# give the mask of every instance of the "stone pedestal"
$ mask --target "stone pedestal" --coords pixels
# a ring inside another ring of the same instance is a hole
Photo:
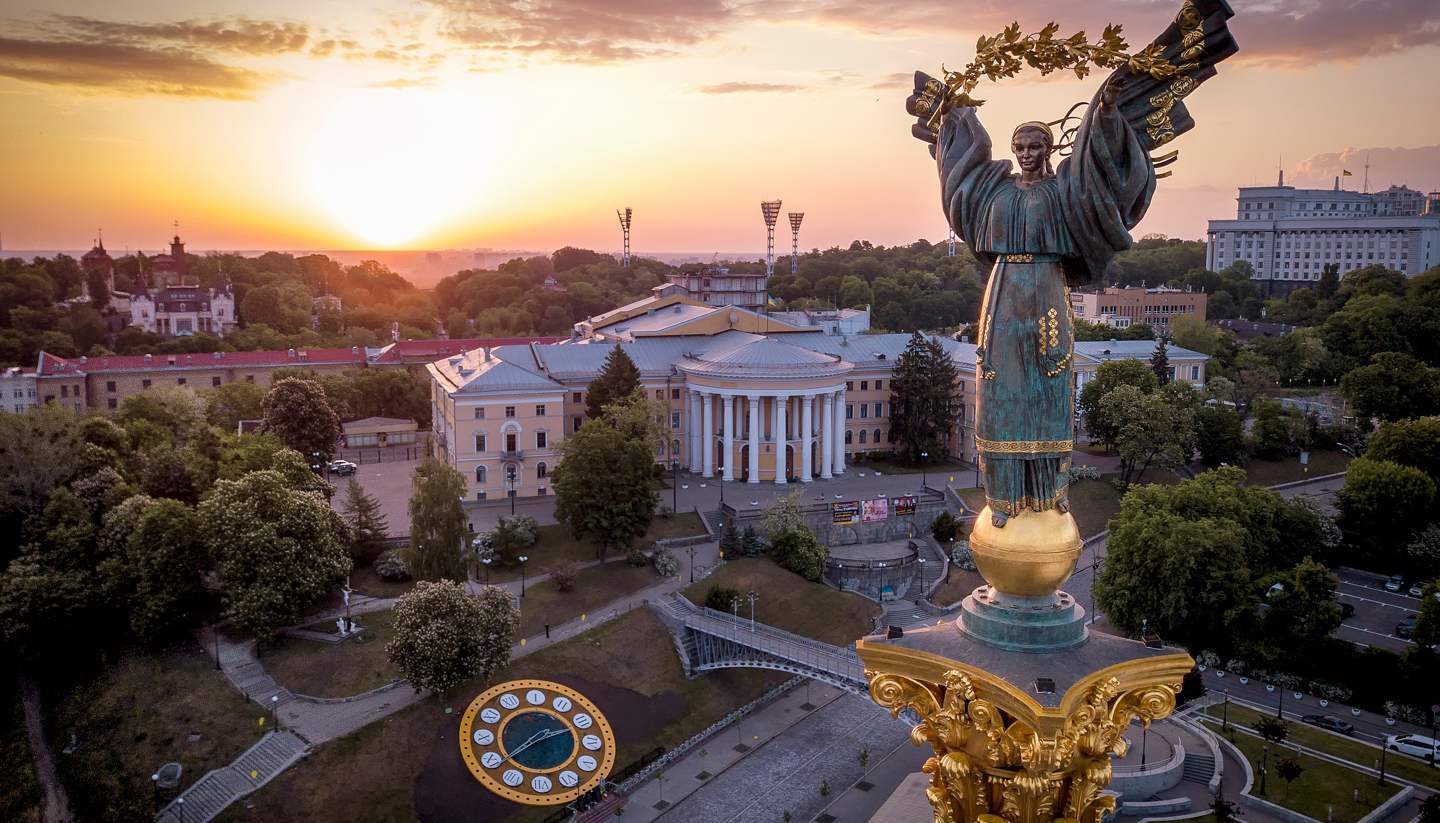
[[[1053,652],[1082,644],[1087,640],[1088,631],[1085,625],[1085,610],[1067,593],[1059,591],[1049,596],[1028,598],[1005,595],[988,585],[982,585],[964,599],[957,627],[971,637],[995,648],[1019,652],[1038,653]]]

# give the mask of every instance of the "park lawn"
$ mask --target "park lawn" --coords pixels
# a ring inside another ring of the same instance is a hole
[[[576,540],[564,524],[541,525],[537,531],[537,542],[524,552],[529,559],[526,564],[526,574],[541,574],[558,563],[567,560],[579,563],[598,559],[597,547],[589,540]],[[636,546],[647,547],[656,540],[707,534],[705,527],[695,512],[682,512],[666,517],[655,517],[646,533],[636,541]],[[496,567],[490,570],[491,582],[504,582],[521,579],[520,569]],[[486,576],[482,570],[479,579],[484,580]],[[616,556],[613,551],[608,557]]]
[[[220,821],[307,821],[312,820],[391,821],[415,819],[415,787],[438,737],[447,750],[454,745],[450,730],[456,713],[490,683],[475,681],[456,688],[448,700],[435,695],[341,739],[326,744],[254,794],[229,808]],[[783,673],[737,669],[710,673],[687,680],[669,635],[658,617],[648,609],[637,609],[584,634],[513,661],[492,682],[526,678],[554,679],[562,676],[629,689],[647,697],[676,693],[685,699],[687,709],[648,740],[625,740],[618,750],[616,772],[656,746],[672,747],[788,678]],[[506,823],[537,822],[555,811],[543,806],[510,815]]]
[[[1352,457],[1339,451],[1321,450],[1311,450],[1309,456],[1309,466],[1300,466],[1298,457],[1289,457],[1278,461],[1251,459],[1245,466],[1248,484],[1258,486],[1271,486],[1339,473],[1345,472]]]
[[[1107,529],[1109,521],[1119,512],[1121,495],[1112,482],[1114,475],[1106,475],[1099,479],[1082,479],[1073,482],[1069,489],[1071,512],[1075,519],[1082,538],[1089,538]]]
[[[354,591],[378,598],[394,598],[406,593],[414,587],[416,581],[412,580],[398,581],[385,580],[375,573],[372,564],[354,568],[349,578],[349,584]]]
[[[985,492],[982,488],[976,487],[970,488],[959,488],[955,490],[957,494],[964,502],[967,508],[973,512],[978,512],[987,504]]]
[[[703,606],[707,594],[712,586],[726,586],[737,590],[743,598],[750,590],[759,594],[755,605],[755,620],[784,630],[840,646],[850,646],[856,639],[874,631],[874,618],[883,611],[879,605],[858,595],[836,591],[822,584],[810,582],[764,558],[741,558],[722,565],[705,579],[687,587],[682,593],[693,603]],[[749,618],[751,608],[748,600],[742,600],[738,614]]]
[[[1287,740],[1371,768],[1377,768],[1381,750],[1379,746],[1370,744],[1360,739],[1339,736],[1299,722],[1289,721]],[[1392,775],[1436,789],[1440,789],[1440,771],[1420,761],[1392,752],[1386,759],[1386,775]],[[1271,716],[1231,702],[1228,708],[1228,718],[1231,725],[1238,724],[1254,728],[1259,719]],[[1205,708],[1205,714],[1220,719],[1227,710],[1217,704]]]
[[[969,571],[952,568],[947,580],[941,583],[931,595],[930,602],[940,608],[949,608],[957,604],[973,592],[975,588],[983,584],[984,580],[978,571]]]
[[[179,762],[183,766],[182,786],[189,786],[211,770],[227,764],[262,736],[259,721],[265,712],[231,687],[214,665],[213,659],[197,646],[188,645],[180,649],[160,653],[125,652],[91,682],[75,687],[62,697],[47,695],[49,737],[77,820],[119,819],[147,819],[153,810],[151,773],[166,762]],[[62,754],[74,735],[74,752]]]
[[[1270,746],[1267,791],[1263,796],[1259,791],[1259,770],[1263,759],[1263,740],[1253,735],[1233,730],[1225,736],[1244,754],[1255,771],[1256,779],[1252,794],[1318,820],[1329,820],[1335,823],[1351,823],[1359,820],[1401,788],[1398,784],[1378,785],[1375,778],[1357,771],[1295,752],[1282,744]],[[1289,786],[1278,776],[1278,764],[1285,759],[1294,759],[1305,771]],[[1204,724],[1213,731],[1220,732],[1220,723],[1205,719]],[[1328,816],[1333,808],[1333,817]]]
[[[877,470],[883,475],[896,474],[928,474],[940,486],[940,478],[954,475],[958,478],[961,471],[973,471],[973,467],[967,463],[952,459],[936,459],[923,464],[910,465],[892,457],[871,457],[867,456],[862,459],[853,460],[847,470],[853,469],[858,471]]]
[[[365,692],[401,677],[391,666],[384,648],[393,635],[393,611],[386,610],[358,615],[353,618],[365,629],[359,637],[331,644],[282,636],[260,656],[260,661],[268,673],[293,692],[307,696],[329,698],[346,697]],[[320,631],[335,632],[334,621],[330,621],[311,627]]]
[[[521,616],[520,637],[530,637],[543,633],[545,624],[557,626],[583,614],[588,616],[606,604],[662,581],[649,562],[639,568],[622,561],[593,566],[577,572],[575,588],[569,592],[560,592],[554,581],[546,580],[526,587],[526,592],[521,602]]]

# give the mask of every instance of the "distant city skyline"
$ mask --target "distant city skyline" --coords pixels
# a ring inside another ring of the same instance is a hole
[[[938,0],[774,2],[763,5],[715,0],[502,3],[489,0],[341,3],[55,0],[42,9],[14,0],[0,0],[0,96],[16,127],[0,135],[0,233],[5,249],[86,249],[100,227],[110,248],[160,249],[177,219],[191,249],[550,249],[564,245],[619,251],[615,207],[633,207],[635,253],[762,255],[765,236],[758,203],[773,198],[807,215],[800,248],[825,248],[861,239],[886,245],[945,240],[933,164],[902,110],[911,72],[964,64],[978,35],[994,33],[1016,16],[1028,31],[1053,18],[1065,32],[1120,22],[1132,47],[1143,46],[1174,14],[1179,2],[1063,1],[1024,7],[984,0],[960,11]],[[1440,8],[1431,0],[1280,0],[1236,3],[1232,28],[1242,50],[1190,105],[1201,127],[1174,143],[1181,156],[1137,231],[1201,240],[1207,220],[1233,213],[1237,186],[1271,184],[1281,166],[1294,186],[1326,186],[1345,168],[1355,190],[1368,157],[1371,191],[1400,183],[1425,192],[1440,187],[1439,103],[1417,92],[1440,64]],[[1074,101],[1089,98],[1101,78],[1043,80],[1032,74],[983,88],[981,116],[1002,155],[1015,122],[1058,117]]]

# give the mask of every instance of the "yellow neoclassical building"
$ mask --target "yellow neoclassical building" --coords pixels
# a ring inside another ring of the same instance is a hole
[[[559,459],[555,448],[585,422],[585,392],[614,346],[619,345],[640,369],[642,386],[664,409],[670,440],[657,452],[657,461],[701,476],[748,483],[820,482],[844,473],[848,462],[871,452],[889,452],[890,376],[911,335],[850,333],[868,318],[860,311],[762,314],[734,306],[710,306],[661,287],[654,296],[576,325],[576,337],[560,342],[478,348],[431,363],[434,443],[438,455],[468,478],[470,500],[549,495],[550,476]],[[975,346],[939,335],[936,339],[958,366],[962,411],[947,439],[948,452],[972,461]],[[1154,344],[1149,341],[1076,344],[1077,382],[1083,383],[1105,359],[1148,359]],[[1176,379],[1203,384],[1205,355],[1172,346],[1168,355]]]

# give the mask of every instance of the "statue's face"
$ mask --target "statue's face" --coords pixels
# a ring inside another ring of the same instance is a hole
[[[1021,170],[1028,173],[1037,173],[1043,171],[1044,165],[1048,152],[1048,142],[1043,132],[1035,129],[1025,129],[1016,133],[1013,139],[1012,148],[1017,162]]]

